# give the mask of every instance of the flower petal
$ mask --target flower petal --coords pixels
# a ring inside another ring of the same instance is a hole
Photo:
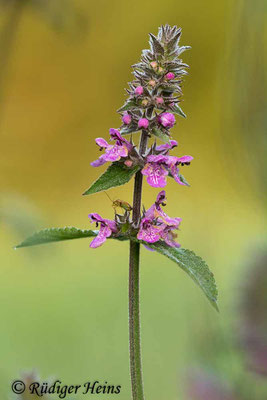
[[[163,166],[156,164],[152,163],[154,164],[146,164],[142,171],[141,170],[142,174],[147,176],[147,183],[153,187],[165,187],[167,183],[166,179],[166,175],[168,175],[168,171],[166,171],[163,167]]]
[[[90,165],[94,167],[98,167],[106,163],[107,162],[106,157],[106,155],[104,154],[100,156],[99,159],[96,160],[90,163]]]
[[[160,240],[161,234],[161,228],[157,226],[152,225],[150,221],[149,222],[145,222],[147,221],[146,217],[142,222],[141,227],[138,233],[137,237],[140,241],[141,240],[145,241],[149,243],[154,243]]]
[[[96,138],[95,140],[96,144],[102,148],[104,148],[108,147],[108,144],[106,140],[102,138]]]
[[[179,174],[179,169],[174,165],[172,165],[170,169],[170,171],[172,175],[176,182],[182,185],[186,185],[185,183],[181,181]]]
[[[91,242],[90,247],[92,248],[96,248],[100,246],[105,242],[107,237],[110,237],[112,233],[111,229],[107,226],[103,226],[101,225],[99,232],[96,238]]]
[[[122,142],[126,139],[123,138],[118,130],[113,128],[110,128],[109,132],[112,140],[120,140],[118,141]]]
[[[173,148],[178,146],[178,142],[174,140],[172,140],[168,143],[167,143],[157,146],[155,150],[161,152],[159,151],[169,150],[173,149]]]
[[[187,164],[185,163],[190,163],[193,159],[193,157],[188,155],[184,156],[183,156],[177,159],[178,163]]]

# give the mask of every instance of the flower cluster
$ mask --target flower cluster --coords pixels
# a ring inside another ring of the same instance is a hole
[[[181,218],[171,218],[163,211],[161,207],[166,205],[166,195],[165,191],[160,191],[154,204],[145,212],[143,214],[137,234],[137,239],[149,243],[154,243],[160,241],[160,240],[164,242],[169,246],[174,247],[180,247],[180,244],[174,241],[177,236],[173,231],[178,229],[181,222]],[[93,213],[88,216],[92,223],[96,223],[96,227],[100,226],[99,232],[96,238],[91,242],[90,247],[95,248],[102,245],[108,237],[119,234],[123,229],[123,224],[117,218],[116,221],[101,218],[100,214]],[[128,219],[129,211],[126,211],[127,217],[127,223]]]
[[[168,245],[172,247],[180,247],[179,243],[175,242],[176,235],[173,231],[178,229],[181,222],[181,218],[171,218],[162,210],[161,206],[165,206],[166,196],[165,191],[161,191],[158,195],[156,201],[149,209],[144,215],[141,221],[139,231],[137,235],[137,238],[148,243],[154,243],[162,240]]]
[[[188,65],[183,63],[179,56],[190,46],[178,46],[182,29],[165,25],[160,28],[157,37],[150,33],[150,50],[143,50],[140,62],[133,66],[134,81],[130,82],[127,91],[128,98],[123,106],[118,110],[122,119],[122,124],[119,129],[110,129],[110,138],[113,143],[109,144],[105,139],[97,138],[96,143],[104,153],[96,160],[90,164],[95,167],[101,166],[107,162],[115,162],[130,169],[138,167],[148,184],[153,187],[162,188],[167,185],[167,176],[171,176],[180,185],[188,184],[180,173],[180,167],[190,164],[193,159],[190,155],[178,157],[169,153],[178,145],[176,140],[171,139],[170,130],[177,122],[174,114],[185,116],[179,105],[182,93],[181,85]],[[170,218],[163,212],[161,207],[164,203],[165,197],[165,192],[161,191],[155,203],[143,216],[138,226],[137,238],[148,243],[154,243],[160,240],[173,247],[179,246],[175,241],[175,235],[173,231],[178,228],[181,220],[177,218]],[[121,231],[121,227],[118,223],[118,216],[115,216],[115,226],[108,220],[103,220],[96,214],[90,214],[91,221],[97,221],[100,225],[100,231],[98,236],[92,243],[93,247],[97,247],[108,237]],[[134,144],[131,137],[130,141],[126,139],[124,135],[131,134],[142,129],[142,134],[154,139],[150,147],[141,153]],[[133,227],[127,214],[130,235]],[[163,140],[164,144],[158,145],[156,139]]]

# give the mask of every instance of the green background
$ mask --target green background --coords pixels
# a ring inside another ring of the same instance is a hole
[[[146,397],[152,399],[192,399],[186,395],[187,375],[197,365],[223,377],[232,386],[244,386],[248,380],[255,394],[263,381],[246,371],[243,361],[244,355],[236,347],[236,330],[242,286],[255,251],[265,243],[266,165],[264,161],[266,123],[264,97],[266,77],[266,31],[264,27],[266,6],[264,1],[149,1],[89,0],[70,2],[28,2],[21,10],[15,26],[16,31],[8,52],[3,44],[0,50],[5,57],[0,70],[0,188],[0,239],[1,243],[0,338],[0,391],[2,399],[11,398],[10,381],[20,377],[21,371],[37,369],[43,379],[53,376],[68,384],[78,384],[94,379],[122,385],[121,395],[111,396],[125,400],[131,399],[128,360],[128,244],[110,241],[97,250],[89,249],[89,239],[16,250],[11,248],[31,232],[45,227],[71,225],[89,229],[88,212],[96,212],[107,218],[112,218],[113,212],[110,201],[104,193],[84,197],[80,196],[106,167],[92,168],[89,163],[100,155],[93,139],[100,137],[108,138],[108,128],[120,126],[120,118],[116,111],[124,102],[126,83],[132,79],[130,66],[138,61],[142,49],[148,47],[148,32],[157,33],[158,26],[164,23],[181,26],[183,30],[181,45],[192,45],[192,50],[184,53],[183,60],[191,66],[185,81],[182,108],[188,116],[186,120],[180,117],[172,132],[179,145],[174,155],[194,155],[194,162],[182,171],[192,187],[182,187],[169,179],[167,190],[168,202],[166,210],[169,215],[183,218],[179,240],[183,247],[191,249],[205,259],[215,275],[218,286],[220,314],[216,313],[193,282],[169,260],[142,249],[141,260],[141,309],[143,365]],[[109,191],[111,198],[131,202],[133,186],[132,181],[126,186]],[[14,15],[11,4],[1,8],[0,20],[2,32]],[[144,184],[143,203],[148,209],[159,191]],[[109,397],[98,395],[99,400]]]

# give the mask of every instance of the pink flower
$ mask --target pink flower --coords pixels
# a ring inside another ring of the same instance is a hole
[[[163,144],[158,146],[157,145],[155,150],[158,152],[163,152],[167,151],[167,152],[175,147],[179,146],[178,145],[177,141],[173,140],[169,140],[171,141],[168,143]]]
[[[175,117],[173,114],[166,112],[161,114],[160,114],[158,118],[159,123],[166,128],[172,128],[176,122]]]
[[[135,93],[137,95],[142,95],[144,90],[142,86],[138,86],[137,88],[136,86]]]
[[[133,149],[133,145],[124,138],[123,138],[118,130],[111,128],[110,133],[111,140],[113,140],[116,142],[115,145],[110,145],[106,140],[102,138],[98,138],[95,140],[100,149],[105,149],[105,154],[102,155],[96,160],[91,163],[92,167],[97,167],[102,165],[109,161],[113,162],[119,160],[128,156],[128,153]]]
[[[130,114],[126,113],[125,113],[122,118],[122,120],[125,125],[129,125],[131,123],[131,119],[132,119]]]
[[[175,74],[171,72],[170,72],[166,74],[165,77],[166,80],[171,80],[175,78]]]
[[[138,122],[138,128],[142,128],[147,129],[149,125],[149,121],[145,118],[141,118]]]
[[[158,195],[156,201],[145,214],[141,221],[137,239],[145,241],[149,243],[154,243],[162,239],[168,245],[172,247],[181,247],[175,240],[176,236],[172,231],[178,229],[181,222],[181,218],[173,218],[169,217],[166,213],[164,213],[161,207],[165,205],[166,196],[165,191],[161,191]]]
[[[166,170],[160,163],[147,163],[141,171],[143,175],[147,176],[147,182],[150,186],[155,187],[165,187],[167,183],[166,179],[168,174],[167,168]]]
[[[153,225],[153,221],[148,218],[143,218],[141,222],[140,228],[137,237],[140,240],[142,240],[149,243],[154,243],[160,240],[161,236],[161,227],[159,226]]]
[[[155,187],[165,187],[167,183],[167,177],[169,173],[172,175],[176,182],[182,185],[185,185],[185,183],[181,181],[179,172],[178,165],[189,165],[193,158],[192,156],[188,156],[178,157],[161,154],[156,155],[150,155],[147,157],[147,161],[144,167],[141,172],[143,175],[147,176],[147,182],[150,186]],[[164,145],[158,146],[162,148]]]
[[[117,232],[117,229],[115,221],[104,219],[98,214],[96,213],[92,213],[88,215],[88,216],[92,223],[96,221],[96,226],[100,225],[99,233],[98,234],[96,238],[94,238],[90,245],[91,248],[96,248],[100,246],[105,242],[107,238],[111,236],[112,234]]]

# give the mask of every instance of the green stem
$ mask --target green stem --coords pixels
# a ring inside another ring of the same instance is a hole
[[[140,253],[140,244],[130,241],[129,277],[129,331],[130,353],[130,367],[131,373],[132,395],[132,400],[144,400],[142,376],[141,346],[140,333],[139,299],[139,275]],[[133,202],[133,225],[138,226],[140,219],[140,214],[142,194],[142,179],[143,177],[140,171],[136,173],[135,178]],[[146,149],[148,137],[146,133],[143,130],[141,137],[139,149],[140,156],[144,154]]]

